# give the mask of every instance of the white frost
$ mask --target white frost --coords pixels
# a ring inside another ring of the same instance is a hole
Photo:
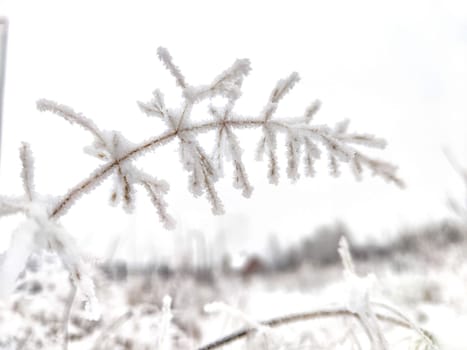
[[[34,246],[34,237],[35,233],[38,229],[38,225],[32,220],[26,220],[13,232],[9,248],[5,254],[2,264],[0,266],[0,298],[4,299],[10,295],[15,289],[17,278],[24,269],[26,262],[32,251]]]

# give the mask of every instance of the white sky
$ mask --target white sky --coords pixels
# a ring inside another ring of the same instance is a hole
[[[99,251],[117,233],[126,237],[126,245],[135,251],[150,246],[162,246],[165,238],[199,230],[209,235],[222,230],[234,246],[255,247],[267,233],[276,232],[283,241],[292,241],[316,227],[341,219],[361,238],[383,239],[403,227],[451,215],[445,205],[448,192],[459,198],[464,194],[462,184],[443,156],[442,147],[449,147],[458,158],[466,163],[467,99],[467,3],[463,1],[234,1],[52,1],[0,0],[0,15],[9,16],[10,26],[0,171],[0,192],[13,194],[20,192],[18,148],[22,140],[31,143],[36,159],[37,191],[60,195],[93,170],[97,163],[81,152],[82,146],[91,141],[83,131],[52,115],[36,112],[35,101],[45,97],[69,105],[92,119],[103,128],[121,130],[132,142],[162,131],[162,125],[140,113],[135,101],[148,101],[154,88],[160,88],[175,107],[180,96],[172,78],[156,58],[157,46],[167,47],[188,80],[194,84],[208,82],[237,58],[250,58],[253,69],[244,86],[244,93],[237,110],[253,116],[260,111],[276,81],[297,70],[303,79],[287,97],[277,115],[298,115],[315,97],[323,101],[323,108],[315,118],[317,123],[332,123],[350,117],[352,130],[373,133],[388,140],[389,147],[378,155],[399,165],[401,175],[407,183],[407,190],[401,190],[369,175],[360,183],[353,180],[344,166],[343,178],[330,179],[322,161],[315,179],[303,179],[293,186],[284,178],[277,188],[266,184],[266,164],[253,163],[253,148],[260,134],[244,134],[247,164],[255,191],[248,201],[230,186],[229,178],[218,185],[228,213],[222,217],[212,217],[206,199],[193,199],[187,189],[186,174],[176,158],[175,147],[169,147],[146,160],[156,176],[170,180],[169,209],[179,222],[177,233],[163,231],[142,191],[137,216],[129,219],[121,210],[107,208],[108,184],[83,199],[63,221],[77,238],[84,237],[83,246]],[[7,219],[0,240],[6,245],[9,229]]]

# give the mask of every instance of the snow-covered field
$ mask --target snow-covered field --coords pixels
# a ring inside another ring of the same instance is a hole
[[[217,274],[213,280],[201,281],[186,273],[165,274],[159,273],[129,274],[124,278],[111,278],[100,268],[94,268],[94,278],[103,316],[97,321],[87,320],[79,293],[75,299],[69,323],[69,349],[197,349],[244,327],[257,329],[248,336],[233,342],[225,347],[235,349],[380,349],[375,345],[371,346],[363,327],[354,316],[337,312],[349,308],[349,300],[361,297],[345,276],[341,264],[332,264],[321,267],[307,262],[290,271],[243,274]],[[355,268],[362,281],[371,283],[368,291],[374,315],[380,315],[377,324],[385,338],[387,349],[428,349],[429,338],[441,349],[466,349],[467,303],[467,264],[465,260],[466,240],[446,243],[422,239],[416,251],[395,250],[384,257],[355,260]],[[51,254],[30,261],[10,301],[1,305],[0,318],[0,349],[63,349],[63,320],[70,289],[68,274]],[[304,320],[273,327],[264,326],[257,322],[283,316],[315,311],[324,311],[312,320]],[[415,328],[387,321],[384,317],[394,313],[378,303],[394,307],[426,333],[421,333]],[[374,273],[375,279],[364,277]]]

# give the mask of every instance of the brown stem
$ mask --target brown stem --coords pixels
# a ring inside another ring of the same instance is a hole
[[[338,309],[336,310],[325,310],[301,313],[293,314],[275,318],[260,322],[261,325],[272,327],[276,327],[296,322],[333,317],[350,317],[359,318],[358,314],[344,309]],[[216,349],[243,338],[257,331],[257,328],[244,328],[237,331],[201,347],[197,350],[207,350]],[[376,314],[377,319],[398,326],[411,329],[410,324],[390,316]]]
[[[187,132],[196,132],[200,133],[212,130],[219,126],[219,122],[210,121],[175,130],[171,130],[136,147],[120,158],[106,164],[91,174],[88,178],[71,188],[71,189],[53,209],[50,215],[50,218],[57,218],[62,215],[65,209],[69,203],[83,194],[97,182],[101,180],[111,172],[115,167],[128,160],[136,157],[146,151],[154,148],[166,142],[170,141],[180,133]],[[260,126],[263,122],[256,119],[238,119],[222,122],[225,124],[229,124],[234,127],[247,126]]]
[[[86,179],[73,187],[65,194],[61,200],[53,209],[49,217],[52,218],[57,218],[64,214],[65,210],[70,203],[88,191],[95,184],[99,181],[103,180],[115,167],[119,167],[121,163],[137,157],[146,151],[157,147],[186,132],[195,133],[202,133],[210,131],[220,127],[225,127],[229,126],[233,128],[261,127],[267,124],[274,125],[279,128],[286,131],[288,127],[282,123],[274,121],[265,121],[261,119],[251,117],[249,118],[241,118],[225,120],[221,122],[217,121],[212,121],[195,124],[188,127],[181,127],[174,130],[167,131],[161,135],[137,146],[121,157],[102,166],[95,171]],[[309,126],[308,131],[322,134],[323,132]],[[394,178],[389,178],[394,181],[398,179]],[[389,175],[385,173],[387,178]]]

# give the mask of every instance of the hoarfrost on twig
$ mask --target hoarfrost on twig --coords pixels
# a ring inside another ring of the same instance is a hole
[[[349,120],[338,123],[334,128],[324,125],[310,125],[321,105],[319,101],[315,101],[307,108],[302,116],[291,116],[276,119],[275,114],[279,103],[284,97],[299,81],[298,73],[294,72],[284,79],[279,80],[271,92],[268,101],[258,117],[238,116],[234,111],[236,101],[240,98],[243,81],[250,71],[250,62],[246,59],[236,60],[232,65],[212,80],[210,84],[195,86],[188,83],[166,48],[159,48],[158,55],[164,65],[175,79],[178,87],[182,89],[183,101],[180,108],[167,108],[163,94],[159,89],[154,90],[152,99],[148,102],[138,102],[140,109],[149,116],[156,116],[165,122],[167,130],[161,134],[141,143],[130,143],[119,131],[101,131],[88,119],[70,108],[48,100],[38,100],[38,110],[54,112],[74,124],[79,124],[95,136],[94,144],[85,148],[86,152],[101,159],[105,164],[68,192],[52,211],[52,216],[61,216],[80,196],[88,192],[110,174],[114,174],[115,183],[111,198],[112,204],[122,202],[125,209],[131,211],[135,206],[134,184],[140,184],[146,189],[165,227],[170,227],[165,203],[160,197],[162,193],[156,191],[146,182],[138,181],[138,177],[132,175],[135,169],[131,162],[148,151],[157,148],[174,139],[178,139],[181,164],[188,173],[188,187],[195,196],[204,195],[209,201],[214,214],[224,213],[223,204],[216,188],[216,183],[224,174],[223,159],[231,160],[233,167],[233,186],[240,189],[246,198],[252,193],[253,187],[249,182],[247,170],[242,158],[243,149],[234,130],[244,128],[258,128],[263,131],[256,152],[257,160],[267,155],[268,163],[267,177],[270,183],[277,184],[280,176],[277,139],[279,133],[286,136],[287,177],[294,181],[299,178],[302,165],[307,176],[314,176],[314,161],[320,157],[323,147],[328,153],[330,173],[335,176],[340,175],[340,163],[348,163],[353,174],[360,180],[364,167],[369,168],[374,174],[403,187],[403,183],[396,174],[396,167],[390,163],[369,157],[361,152],[356,146],[383,148],[386,142],[369,134],[349,133]],[[225,106],[208,105],[212,120],[201,122],[193,122],[191,116],[194,106],[204,99],[220,96],[226,99]],[[216,139],[214,150],[210,155],[198,140],[198,135],[214,131]]]

